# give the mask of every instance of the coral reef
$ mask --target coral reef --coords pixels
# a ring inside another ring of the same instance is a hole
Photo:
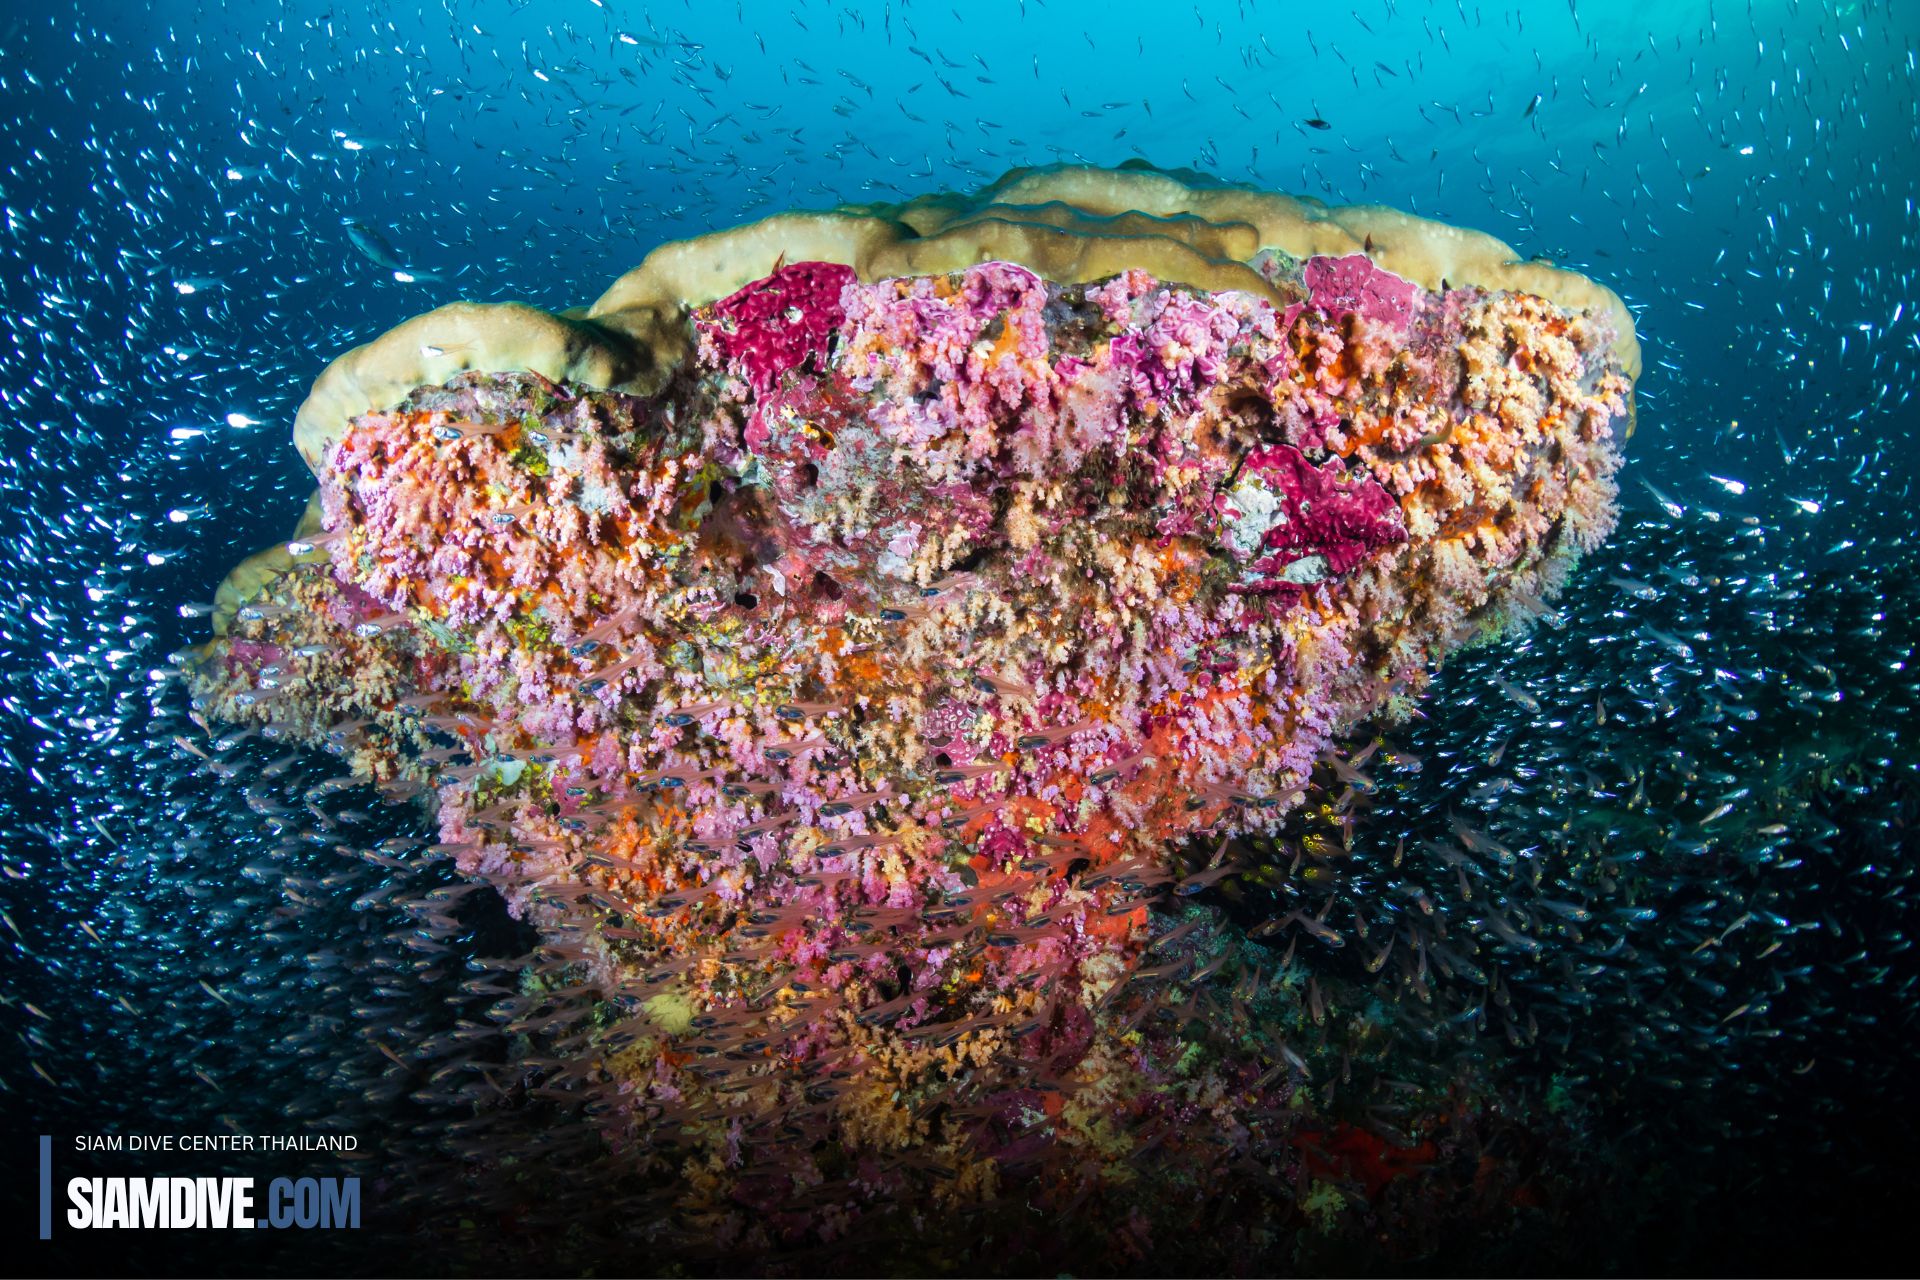
[[[1275,268],[1315,258],[1352,259],[1356,254],[1406,282],[1443,294],[1454,284],[1540,297],[1565,311],[1589,314],[1608,331],[1613,358],[1630,380],[1640,374],[1640,353],[1630,314],[1606,286],[1540,259],[1524,261],[1496,237],[1377,206],[1328,206],[1318,200],[1231,186],[1190,171],[1162,172],[1130,161],[1116,169],[1063,166],[1014,170],[975,194],[933,194],[902,203],[783,215],[658,247],[588,307],[554,315],[518,303],[454,303],[426,313],[335,359],[316,382],[295,420],[295,445],[316,474],[327,446],[366,408],[391,408],[416,386],[441,384],[459,372],[525,370],[552,379],[647,395],[658,391],[690,354],[689,313],[761,279],[783,260],[849,266],[863,282],[952,272],[994,260],[1017,263],[1056,283],[1098,283],[1131,269],[1206,292],[1243,292],[1285,305],[1269,279]]]
[[[323,745],[393,796],[425,796],[459,868],[494,885],[577,970],[595,1016],[545,1071],[666,1180],[663,1201],[688,1233],[729,1251],[859,1241],[864,1216],[915,1205],[959,1220],[1010,1193],[1070,1213],[1147,1179],[1175,1206],[1232,1177],[1321,1222],[1438,1156],[1432,1142],[1325,1127],[1297,1098],[1310,1054],[1366,1054],[1365,1036],[1329,1047],[1325,999],[1202,911],[1156,937],[1148,905],[1181,901],[1244,870],[1247,843],[1277,834],[1318,771],[1356,772],[1336,746],[1359,723],[1406,713],[1445,653],[1522,625],[1612,526],[1631,337],[1611,307],[1568,308],[1538,293],[1403,276],[1364,254],[1294,254],[1251,228],[1201,222],[1243,263],[1221,288],[1135,266],[1041,269],[998,258],[942,266],[914,239],[893,245],[920,268],[892,274],[772,252],[751,279],[685,309],[638,379],[510,362],[431,378],[302,437],[321,495],[293,541],[243,573],[194,678],[203,711]],[[1113,1265],[1182,1218],[1129,1193],[1106,1216]],[[1265,927],[1312,948],[1345,940],[1302,909]],[[502,1016],[539,1023],[542,995],[509,1000]],[[452,341],[413,321],[404,341],[448,353]],[[1130,216],[1097,205],[1057,220]]]

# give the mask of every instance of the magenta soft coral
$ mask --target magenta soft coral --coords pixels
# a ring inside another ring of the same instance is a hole
[[[1380,548],[1408,540],[1405,523],[1395,499],[1371,476],[1349,474],[1340,460],[1331,459],[1317,468],[1301,450],[1288,444],[1249,453],[1244,471],[1282,499],[1285,517],[1264,534],[1263,547],[1269,554],[1255,566],[1262,573],[1277,574],[1302,557],[1317,555],[1324,559],[1329,576],[1345,575]]]
[[[1354,254],[1343,257],[1311,257],[1302,266],[1302,279],[1310,293],[1311,304],[1333,318],[1347,312],[1356,312],[1368,319],[1404,332],[1412,320],[1414,305],[1421,291],[1414,283],[1376,266],[1365,254]]]
[[[783,374],[800,366],[811,354],[823,366],[828,344],[845,317],[841,293],[856,279],[852,267],[822,262],[803,262],[786,265],[715,304],[703,333],[726,360],[739,363],[756,392],[764,393],[777,386]]]

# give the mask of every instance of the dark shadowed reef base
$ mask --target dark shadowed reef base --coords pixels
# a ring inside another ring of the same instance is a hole
[[[260,1078],[250,1097],[195,1098],[192,1105],[284,1128],[287,1115],[321,1114],[373,1144],[362,1232],[231,1242],[212,1234],[170,1238],[129,1256],[112,1234],[61,1243],[67,1271],[496,1274],[903,1274],[1797,1273],[1828,1268],[1897,1260],[1915,1131],[1906,1064],[1911,1035],[1911,836],[1920,808],[1904,726],[1912,722],[1912,681],[1884,655],[1911,652],[1912,556],[1881,545],[1832,554],[1800,538],[1696,514],[1631,519],[1571,582],[1557,619],[1511,650],[1476,650],[1447,665],[1416,723],[1392,731],[1394,747],[1422,768],[1379,769],[1335,878],[1335,893],[1421,895],[1470,933],[1476,908],[1458,892],[1514,893],[1497,851],[1462,867],[1441,836],[1455,824],[1542,867],[1540,898],[1578,904],[1539,922],[1532,946],[1494,951],[1501,979],[1430,970],[1427,1000],[1372,979],[1366,944],[1298,951],[1335,1025],[1349,1008],[1376,1028],[1362,1043],[1350,1023],[1320,1040],[1303,1088],[1317,1124],[1267,1155],[1277,1176],[1248,1176],[1199,1205],[1163,1181],[1149,1203],[1118,1187],[1048,1213],[1013,1184],[991,1205],[951,1220],[871,1218],[840,1247],[731,1249],[673,1222],[660,1188],[603,1147],[595,1121],[536,1085],[460,1111],[438,1103],[354,1036],[293,1047],[304,1073]],[[411,971],[352,909],[268,931],[236,915],[231,942],[303,973],[323,943],[406,982],[441,982],[450,1001],[478,970]],[[1228,957],[1219,986],[1277,949],[1244,933],[1264,918],[1271,885],[1246,875],[1189,899],[1155,902],[1167,925],[1203,908],[1217,912]],[[458,956],[514,956],[528,943],[491,903],[471,902]],[[417,830],[414,818],[364,812],[356,840]],[[502,1039],[473,1052],[504,1063],[527,1050]],[[1182,1031],[1203,1054],[1218,1035],[1198,1019]],[[300,997],[309,1018],[339,997],[322,987]],[[453,880],[443,866],[426,866],[415,893]],[[421,1040],[458,1028],[454,1002],[443,1026],[409,1026]],[[1275,847],[1317,839],[1306,816]],[[260,1012],[264,1053],[287,1031]],[[208,785],[184,769],[173,785],[184,794]],[[238,834],[261,821],[244,811],[224,818]],[[331,850],[302,855],[330,870],[345,862]],[[1310,1011],[1274,1015],[1310,1030]],[[145,1172],[101,1158],[101,1172]]]

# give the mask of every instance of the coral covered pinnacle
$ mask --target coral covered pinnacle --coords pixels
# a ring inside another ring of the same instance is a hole
[[[1470,258],[1438,233],[1424,259],[1410,219],[1381,210],[1406,276],[1342,240],[1321,253],[1262,239],[1260,221],[1174,222],[1169,182],[1206,210],[1239,198],[1153,176],[1063,171],[1061,189],[1153,193],[1153,213],[1022,204],[1034,252],[939,261],[929,238],[853,244],[865,213],[801,227],[734,233],[708,285],[605,312],[628,320],[580,331],[621,374],[591,378],[587,347],[556,366],[526,344],[570,321],[544,316],[512,359],[413,378],[399,393],[355,403],[332,373],[303,440],[320,481],[320,518],[250,575],[195,675],[203,707],[339,751],[362,778],[427,800],[444,850],[572,958],[609,1008],[586,1075],[606,1086],[608,1132],[701,1169],[676,1190],[681,1211],[775,1240],[819,1239],[824,1218],[792,1211],[737,1148],[740,1122],[776,1113],[819,1142],[774,1169],[790,1190],[840,1160],[881,1162],[849,1183],[839,1215],[903,1195],[947,1207],[988,1201],[1016,1182],[1064,1201],[1109,1184],[1143,1142],[1192,1191],[1213,1166],[1181,1116],[1251,1107],[1282,1141],[1290,1078],[1225,1054],[1173,1089],[1185,1050],[1151,977],[1149,905],[1232,875],[1243,844],[1278,832],[1343,736],[1368,719],[1405,714],[1446,652],[1519,626],[1611,528],[1634,347],[1605,291],[1568,284],[1559,301],[1459,267]],[[1128,218],[1141,263],[1096,271],[1112,236],[1069,257],[1059,240],[1092,219]],[[889,226],[974,227],[950,202],[901,206]],[[972,1112],[935,1123],[920,1099],[964,1076]],[[454,349],[425,319],[404,325],[412,348]],[[1340,219],[1325,209],[1283,225],[1330,238]],[[649,279],[697,277],[683,253]],[[1333,929],[1305,917],[1287,926],[1312,939]],[[846,253],[810,257],[830,230]],[[740,248],[767,250],[744,280]]]

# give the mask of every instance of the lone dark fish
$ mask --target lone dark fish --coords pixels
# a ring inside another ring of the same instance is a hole
[[[361,254],[376,265],[389,270],[403,270],[404,266],[390,243],[380,231],[364,221],[349,219],[344,222],[350,241]]]

